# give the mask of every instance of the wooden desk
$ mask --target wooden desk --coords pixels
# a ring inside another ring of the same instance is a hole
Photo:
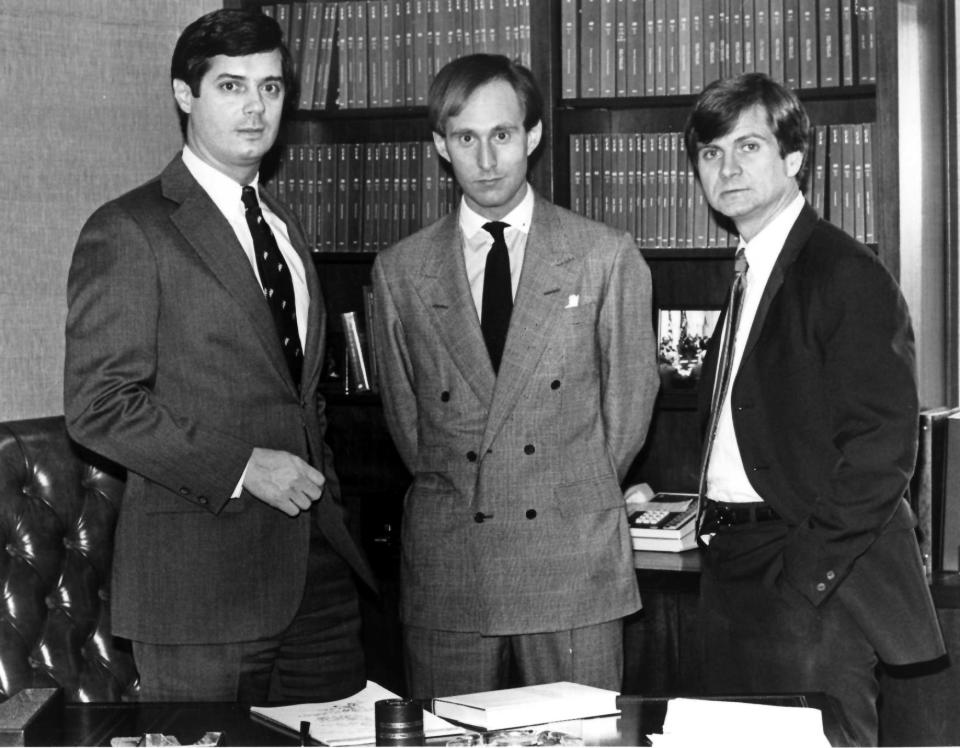
[[[48,733],[43,736],[43,745],[91,746],[108,745],[113,737],[136,737],[149,732],[175,736],[183,744],[196,741],[206,732],[224,732],[225,744],[233,746],[287,746],[300,744],[296,738],[251,720],[247,708],[237,704],[207,703],[164,704],[158,703],[95,703],[91,704],[69,704],[63,707],[63,716],[58,734]],[[668,698],[623,697],[621,715],[584,721],[583,736],[588,745],[637,746],[646,744],[645,735],[660,732],[666,711]],[[831,700],[822,693],[768,697],[749,697],[736,699],[792,706],[810,706],[820,709],[824,718],[824,732],[833,745],[847,745],[845,728]],[[428,741],[428,745],[444,745],[446,738]]]

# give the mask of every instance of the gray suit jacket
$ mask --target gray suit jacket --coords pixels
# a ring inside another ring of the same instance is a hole
[[[171,644],[223,642],[255,638],[282,630],[295,614],[304,587],[311,517],[316,516],[331,543],[366,577],[370,573],[350,538],[333,495],[339,489],[324,439],[324,404],[316,389],[324,346],[324,312],[319,283],[296,219],[264,193],[263,199],[288,225],[291,241],[303,259],[311,301],[301,392],[297,391],[285,362],[266,301],[248,259],[228,223],[177,156],[159,177],[96,210],[81,232],[70,269],[66,333],[65,412],[70,433],[80,443],[128,468],[128,479],[117,528],[112,601],[114,633],[138,640]],[[329,489],[313,512],[291,518],[246,493],[230,500],[254,446],[285,450],[311,460],[327,476]]]
[[[492,370],[467,281],[456,212],[378,255],[374,268],[376,348],[387,424],[413,479],[404,506],[401,615],[405,623],[432,628],[499,634],[553,631],[611,620],[637,610],[639,600],[620,482],[643,443],[658,385],[652,321],[650,272],[629,236],[537,199],[499,377]]]

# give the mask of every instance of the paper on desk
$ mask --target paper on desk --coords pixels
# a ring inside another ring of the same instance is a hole
[[[377,700],[398,698],[396,694],[372,681],[367,681],[366,687],[352,696],[338,701],[300,704],[288,706],[268,707],[253,706],[250,710],[252,715],[297,732],[301,721],[309,722],[311,739],[332,746],[373,745],[375,741],[375,704]],[[426,737],[461,734],[466,731],[462,728],[439,718],[425,710],[423,715],[424,733]]]
[[[713,748],[768,748],[773,745],[779,748],[829,748],[830,744],[824,733],[821,712],[815,708],[710,700],[677,698],[669,701],[662,734],[648,735],[654,748],[675,748],[681,746],[709,746]]]

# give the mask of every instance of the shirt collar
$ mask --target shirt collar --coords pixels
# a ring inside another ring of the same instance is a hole
[[[788,235],[803,208],[805,201],[802,193],[798,193],[792,201],[749,242],[744,242],[741,237],[739,246],[744,246],[750,275],[768,277],[786,241]]]
[[[225,215],[235,213],[240,205],[242,186],[234,180],[201,159],[185,144],[183,148],[182,157],[183,163],[200,185]],[[258,182],[258,173],[250,184],[256,191],[259,198]]]
[[[534,203],[534,192],[528,182],[525,186],[526,191],[522,200],[513,210],[501,220],[510,226],[528,235],[532,219]],[[489,237],[488,233],[483,229],[483,225],[489,221],[474,210],[462,198],[459,213],[459,224],[464,236],[469,238],[477,236],[478,232],[483,232],[483,237]]]

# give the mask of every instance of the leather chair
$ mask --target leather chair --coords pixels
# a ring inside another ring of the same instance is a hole
[[[67,701],[117,701],[137,699],[139,684],[128,641],[111,637],[109,601],[114,530],[123,488],[123,471],[77,446],[68,438],[63,417],[48,417],[0,423],[0,609],[0,700],[26,688],[61,687]]]

